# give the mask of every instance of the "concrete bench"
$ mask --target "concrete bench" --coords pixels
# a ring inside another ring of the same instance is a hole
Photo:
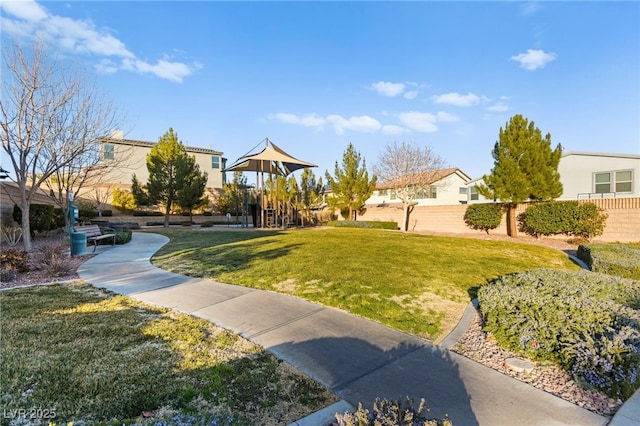
[[[85,225],[81,226],[74,226],[74,231],[78,233],[82,233],[86,234],[87,240],[89,242],[94,242],[94,251],[95,253],[98,243],[98,241],[103,239],[112,238],[112,244],[115,245],[116,233],[114,229],[107,227],[102,227],[102,228],[97,225]]]

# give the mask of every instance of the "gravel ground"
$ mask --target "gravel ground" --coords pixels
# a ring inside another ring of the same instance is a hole
[[[500,347],[482,330],[480,314],[476,313],[475,319],[467,331],[451,350],[502,373],[508,375],[598,414],[608,417],[612,417],[624,402],[620,400],[615,400],[600,392],[585,389],[571,378],[564,370],[553,364],[531,363],[535,366],[531,372],[518,372],[509,367],[506,361],[509,358],[525,359],[516,354]]]
[[[621,400],[614,400],[601,393],[584,389],[559,367],[552,365],[535,364],[533,371],[529,373],[519,373],[509,369],[505,361],[507,358],[519,356],[501,348],[489,339],[482,330],[480,317],[476,314],[476,319],[465,334],[454,347],[454,351],[496,370],[592,411],[607,417],[612,417],[622,404]],[[76,271],[79,266],[94,255],[70,256],[67,249],[63,259],[68,266],[68,272],[54,277],[36,256],[30,261],[31,271],[19,274],[10,282],[0,282],[0,289],[79,279]],[[537,239],[526,236],[521,236],[515,239],[506,236],[488,235],[484,233],[463,234],[427,233],[433,235],[492,240],[514,241],[547,246],[575,255],[578,246],[562,239]],[[65,244],[63,236],[51,236],[46,238],[37,238],[33,240],[34,251],[52,244]]]

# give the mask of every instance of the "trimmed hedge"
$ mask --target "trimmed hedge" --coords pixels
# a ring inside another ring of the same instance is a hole
[[[640,281],[585,271],[568,271],[540,269],[498,277],[481,287],[478,292],[479,305],[485,324],[485,330],[493,335],[498,343],[531,359],[555,362],[559,364],[579,381],[583,381],[615,398],[628,399],[640,385]]]
[[[484,204],[472,204],[468,206],[465,212],[464,219],[466,224],[473,229],[478,230],[483,230],[489,235],[489,230],[497,228],[501,223],[503,211],[501,205],[490,203]]]
[[[131,214],[134,216],[141,217],[145,217],[150,216],[155,217],[164,216],[164,213],[156,211],[135,211]]]
[[[533,236],[564,234],[579,237],[588,240],[603,233],[607,216],[598,206],[592,203],[581,203],[577,201],[554,201],[531,204],[518,218],[524,231]]]
[[[640,244],[583,244],[578,246],[577,257],[581,260],[586,263],[591,271],[596,272],[640,280]]]
[[[389,221],[358,221],[344,220],[342,221],[332,221],[328,222],[327,226],[340,227],[360,228],[373,229],[388,229],[395,230],[399,229],[397,222]]]

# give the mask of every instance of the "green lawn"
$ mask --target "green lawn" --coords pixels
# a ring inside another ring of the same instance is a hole
[[[210,278],[222,282],[286,293],[353,313],[428,339],[438,340],[454,327],[477,289],[489,279],[508,273],[540,267],[564,269],[579,269],[563,252],[529,244],[459,238],[439,237],[380,230],[339,228],[308,228],[282,231],[244,230],[191,230],[173,229],[153,231],[169,236],[171,241],[153,257],[152,262],[163,269],[190,276]]]
[[[166,309],[148,306],[123,296],[117,296],[85,284],[77,283],[0,291],[0,360],[0,404],[5,412],[0,424],[7,425],[13,416],[27,416],[27,423],[18,421],[13,424],[66,424],[73,421],[104,422],[120,425],[136,421],[149,425],[174,418],[173,424],[196,424],[187,417],[196,414],[203,424],[288,424],[334,402],[338,399],[320,386],[257,346],[226,330],[214,326],[207,321]],[[151,412],[153,417],[144,422],[142,412]]]

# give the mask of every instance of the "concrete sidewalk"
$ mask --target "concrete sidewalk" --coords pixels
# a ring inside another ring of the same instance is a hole
[[[444,346],[440,346],[341,311],[280,294],[187,277],[163,271],[151,265],[149,258],[169,240],[159,234],[135,233],[129,244],[108,249],[83,264],[78,271],[80,278],[97,286],[146,302],[190,313],[233,331],[260,345],[320,383],[354,407],[360,403],[369,407],[375,398],[402,399],[407,396],[417,401],[425,397],[432,414],[441,418],[447,414],[456,426],[473,425],[606,425],[609,420],[447,350]],[[317,417],[313,420],[298,424],[324,424]]]

